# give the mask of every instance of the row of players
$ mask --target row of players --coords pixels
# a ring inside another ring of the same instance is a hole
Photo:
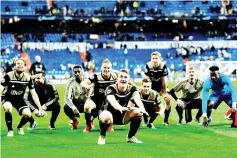
[[[126,70],[122,70],[116,73],[112,72],[112,67],[109,60],[104,60],[101,69],[101,73],[95,74],[88,79],[84,79],[84,74],[83,69],[79,66],[73,67],[74,75],[69,81],[66,89],[64,110],[66,114],[72,121],[72,128],[76,130],[78,123],[78,118],[81,112],[85,112],[86,126],[83,132],[89,132],[93,126],[93,119],[98,116],[101,132],[98,140],[98,144],[105,144],[105,137],[107,129],[113,130],[111,124],[127,124],[130,122],[130,129],[127,138],[127,142],[142,143],[135,136],[144,114],[144,120],[149,128],[154,128],[153,122],[159,114],[165,114],[164,121],[164,125],[168,125],[168,120],[171,107],[170,105],[170,93],[177,103],[176,109],[179,115],[179,124],[182,120],[183,109],[188,109],[186,123],[191,121],[190,113],[191,109],[195,108],[199,109],[197,114],[194,120],[199,120],[203,111],[203,125],[208,127],[208,117],[210,119],[211,109],[217,107],[223,99],[232,109],[233,113],[236,111],[236,93],[232,84],[228,77],[218,72],[218,67],[214,66],[210,68],[210,77],[203,86],[203,82],[194,76],[195,72],[194,68],[190,67],[188,71],[188,79],[181,82],[171,89],[169,94],[168,92],[165,77],[168,74],[166,66],[162,63],[160,54],[154,51],[151,56],[151,61],[147,63],[145,72],[148,77],[142,80],[142,87],[140,90],[129,81],[129,75]],[[36,124],[31,114],[31,110],[38,116],[42,116],[46,113],[43,111],[52,111],[52,115],[49,126],[51,129],[55,129],[54,124],[60,111],[60,106],[58,102],[59,97],[56,88],[50,83],[45,80],[44,73],[40,73],[34,76],[34,83],[30,76],[24,73],[25,65],[24,60],[18,59],[15,64],[15,70],[6,74],[2,82],[4,89],[2,95],[2,104],[5,110],[5,118],[8,129],[8,136],[13,136],[12,121],[12,106],[18,110],[19,114],[23,116],[17,128],[19,134],[24,134],[22,127],[29,121],[32,127]],[[162,105],[157,92],[163,97],[166,103],[166,108]],[[183,91],[183,96],[179,99],[174,92]],[[208,100],[208,92],[209,88],[213,90]],[[200,99],[200,93],[203,87],[203,100]],[[232,126],[236,126],[236,122],[233,121]],[[150,118],[148,122],[148,115]]]

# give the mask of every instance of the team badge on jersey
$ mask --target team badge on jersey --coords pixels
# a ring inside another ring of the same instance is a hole
[[[5,83],[5,79],[3,78],[2,77],[1,83]]]
[[[106,92],[108,94],[109,94],[113,91],[111,89],[107,89]]]
[[[89,77],[90,80],[94,80],[95,76],[94,78],[94,75],[93,75]]]

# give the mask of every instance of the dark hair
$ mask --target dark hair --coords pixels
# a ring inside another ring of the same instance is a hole
[[[82,69],[82,67],[78,65],[75,65],[73,68],[73,72],[74,70],[74,69],[78,68]]]
[[[46,74],[43,70],[41,71],[39,71],[34,74],[43,74],[41,75],[45,77],[46,75]]]
[[[151,78],[146,77],[142,79],[142,83],[146,83],[153,82],[149,79]]]
[[[219,71],[219,67],[217,66],[212,66],[208,69],[212,72]]]

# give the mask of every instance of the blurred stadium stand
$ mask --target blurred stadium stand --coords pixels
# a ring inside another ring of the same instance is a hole
[[[134,47],[126,49],[123,44],[120,49],[113,49],[114,45],[117,41],[154,41],[158,42],[163,41],[220,41],[237,40],[237,1],[231,1],[224,10],[221,0],[215,0],[204,3],[201,1],[176,1],[166,0],[163,4],[160,0],[156,1],[144,1],[146,5],[142,5],[143,1],[138,1],[135,8],[132,1],[122,1],[118,4],[117,0],[88,0],[73,1],[67,0],[53,0],[51,5],[45,0],[39,0],[35,1],[31,0],[22,1],[10,0],[1,0],[1,23],[2,27],[1,40],[1,66],[3,69],[7,62],[11,64],[14,57],[20,57],[22,52],[28,53],[31,60],[33,61],[36,55],[40,55],[47,69],[47,75],[62,79],[70,70],[70,65],[86,63],[92,60],[96,63],[95,70],[99,72],[101,62],[106,58],[110,59],[113,65],[114,69],[119,69],[129,67],[131,76],[135,77],[134,69],[139,69],[144,70],[144,64],[150,60],[150,54],[154,51],[158,51],[162,54],[164,62],[168,65],[169,71],[184,72],[186,61],[237,61],[237,41],[235,46],[227,48],[215,48],[203,50],[195,53],[190,53],[190,48],[184,48],[177,46],[164,49],[141,49],[138,44],[136,49]],[[67,49],[52,49],[48,48],[34,49],[30,49],[26,46],[28,42],[32,42],[59,43],[59,42],[75,44],[84,42],[89,47],[82,51],[90,54],[92,58],[88,61],[82,57],[80,48],[71,48],[67,45]]]

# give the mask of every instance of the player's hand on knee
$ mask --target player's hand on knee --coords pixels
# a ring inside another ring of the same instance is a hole
[[[32,112],[34,113],[36,117],[42,117],[47,116],[47,114],[44,110],[40,110],[36,109]]]
[[[47,116],[47,113],[43,110],[39,110],[39,114],[41,118],[42,117]]]
[[[169,94],[167,93],[165,94],[164,95],[164,100],[166,101],[170,101],[171,99]]]
[[[73,107],[73,113],[77,115],[78,114],[79,116],[79,112],[78,109],[75,107]]]
[[[177,106],[178,106],[182,108],[184,107],[184,103],[181,99],[177,99]]]
[[[33,112],[36,117],[40,117],[39,114],[39,110],[37,109],[36,108]]]
[[[141,112],[142,113],[146,115],[146,116],[150,116],[149,115],[145,109],[142,109]]]
[[[47,106],[44,104],[43,103],[42,108],[44,111],[47,110]]]
[[[118,110],[122,113],[125,111],[129,111],[130,109],[127,107],[123,107],[121,106]]]

